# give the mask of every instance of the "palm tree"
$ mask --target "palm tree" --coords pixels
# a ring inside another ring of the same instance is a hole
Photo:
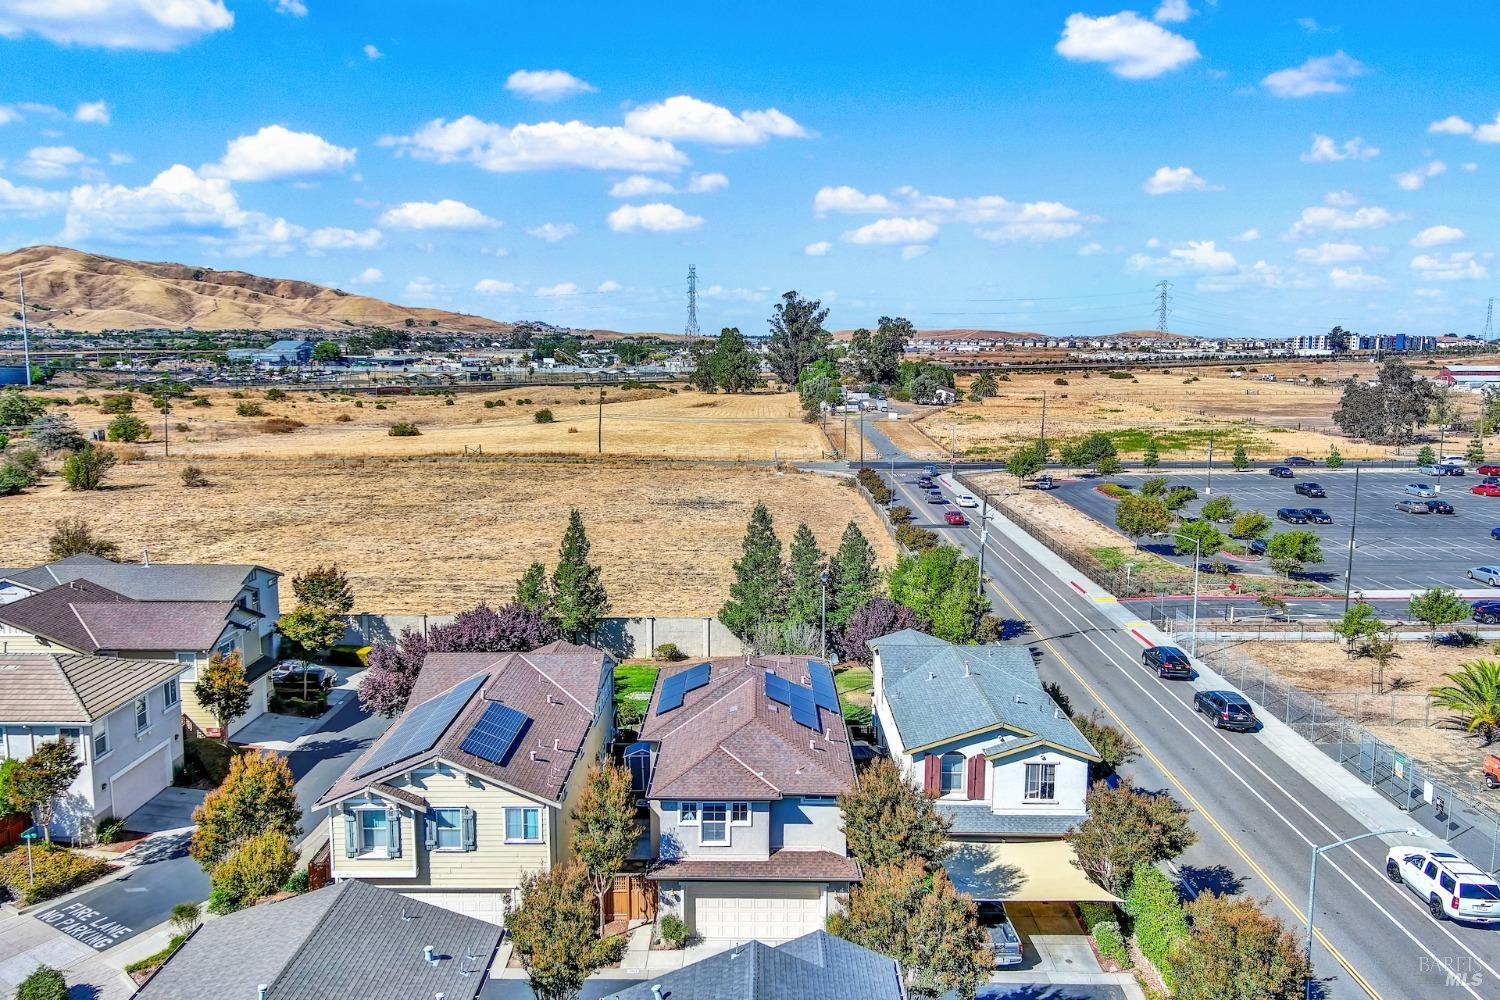
[[[1456,721],[1471,733],[1479,731],[1483,737],[1485,747],[1492,743],[1500,726],[1500,660],[1480,659],[1462,665],[1458,671],[1443,676],[1452,683],[1431,689],[1430,694],[1438,706],[1457,713]]]

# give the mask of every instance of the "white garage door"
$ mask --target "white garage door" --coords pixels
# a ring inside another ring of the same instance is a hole
[[[784,883],[759,884],[721,883],[696,883],[689,886],[688,894],[691,907],[689,927],[704,938],[779,940],[790,939],[822,928],[824,924],[823,886],[814,884]]]
[[[508,894],[504,892],[470,892],[450,891],[446,892],[408,892],[403,894],[409,898],[484,921],[503,926],[505,913],[507,908]]]
[[[127,770],[115,776],[111,783],[111,809],[114,816],[123,820],[171,783],[171,771],[168,746],[164,746]]]
[[[265,713],[268,709],[269,674],[255,681],[250,687],[250,704],[245,714],[230,724],[230,731],[231,737]]]

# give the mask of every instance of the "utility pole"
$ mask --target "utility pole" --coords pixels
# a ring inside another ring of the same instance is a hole
[[[1168,318],[1171,311],[1170,307],[1172,282],[1163,279],[1156,284],[1157,294],[1157,332],[1163,334],[1168,333]]]
[[[860,455],[859,466],[862,470],[865,466],[865,436],[863,428],[864,411],[862,407],[859,414],[859,425]]]
[[[1353,494],[1353,509],[1351,517],[1346,569],[1346,582],[1344,598],[1344,611],[1347,616],[1350,606],[1350,599],[1352,584],[1352,570],[1355,548],[1355,534],[1357,522],[1360,466],[1356,465]]]
[[[688,270],[687,283],[688,304],[687,317],[684,333],[689,336],[697,336],[700,332],[697,312],[696,299],[697,293],[696,270],[695,265],[690,265]]]
[[[1044,465],[1046,458],[1046,439],[1045,435],[1046,419],[1047,395],[1045,388],[1042,393],[1041,426],[1040,424],[1039,446],[1041,451]]]
[[[605,393],[605,388],[601,386],[599,392],[597,428],[597,450],[598,454],[602,454],[602,410]]]
[[[1493,336],[1494,332],[1493,327],[1494,297],[1488,298],[1485,323],[1482,335],[1483,339],[1490,340]]]
[[[950,478],[956,474],[956,424],[950,424]]]
[[[1208,431],[1208,435],[1207,481],[1205,491],[1206,496],[1212,496],[1212,470],[1214,439],[1214,432],[1212,428]]]
[[[23,361],[25,369],[25,385],[30,388],[32,383],[29,347],[29,329],[26,310],[24,287],[24,274],[18,274],[19,290],[19,298],[23,337]]]

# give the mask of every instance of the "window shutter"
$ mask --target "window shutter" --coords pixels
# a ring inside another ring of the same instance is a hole
[[[973,800],[982,800],[985,796],[985,785],[987,765],[987,759],[982,753],[970,758],[968,762],[968,799]]]
[[[401,858],[401,834],[400,811],[395,807],[387,807],[388,827],[388,853],[391,858]]]
[[[462,841],[464,850],[471,851],[476,850],[476,819],[474,811],[468,807],[463,807],[461,820],[462,826]]]
[[[345,856],[350,858],[355,857],[358,852],[358,832],[356,816],[350,811],[345,810],[343,817],[344,823]]]
[[[934,754],[928,754],[925,759],[924,789],[929,795],[941,795],[941,757]]]
[[[434,849],[437,845],[437,826],[435,816],[430,813],[425,816],[425,845],[428,850]]]

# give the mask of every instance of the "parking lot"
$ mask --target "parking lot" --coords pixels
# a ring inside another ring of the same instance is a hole
[[[1455,587],[1467,594],[1500,594],[1482,584],[1467,579],[1464,572],[1475,565],[1500,564],[1500,542],[1489,537],[1491,529],[1500,526],[1500,499],[1472,494],[1469,489],[1484,478],[1473,474],[1460,477],[1430,477],[1413,471],[1361,471],[1353,579],[1355,591],[1407,591],[1439,585]],[[1326,562],[1307,568],[1307,576],[1339,590],[1343,589],[1351,519],[1354,509],[1354,472],[1349,469],[1298,468],[1294,479],[1274,478],[1263,469],[1241,472],[1215,470],[1212,477],[1213,496],[1230,495],[1238,511],[1258,510],[1273,519],[1273,531],[1308,530],[1319,536]],[[1096,490],[1100,480],[1062,482],[1053,494],[1108,526],[1114,524],[1116,503]],[[1415,515],[1396,511],[1398,501],[1417,498],[1403,492],[1407,483],[1424,483],[1438,488],[1437,498],[1450,502],[1456,513]],[[1171,486],[1186,485],[1198,491],[1199,499],[1188,504],[1185,512],[1196,514],[1207,499],[1208,476],[1203,472],[1171,471],[1164,475]],[[1319,507],[1332,517],[1333,524],[1289,524],[1275,519],[1278,508]],[[1313,481],[1324,487],[1327,497],[1313,499],[1293,492],[1297,483]],[[1147,475],[1120,475],[1111,480],[1137,489]],[[1270,573],[1263,560],[1234,567],[1237,572]],[[1190,565],[1191,557],[1172,557],[1170,546],[1152,544],[1151,549]]]

